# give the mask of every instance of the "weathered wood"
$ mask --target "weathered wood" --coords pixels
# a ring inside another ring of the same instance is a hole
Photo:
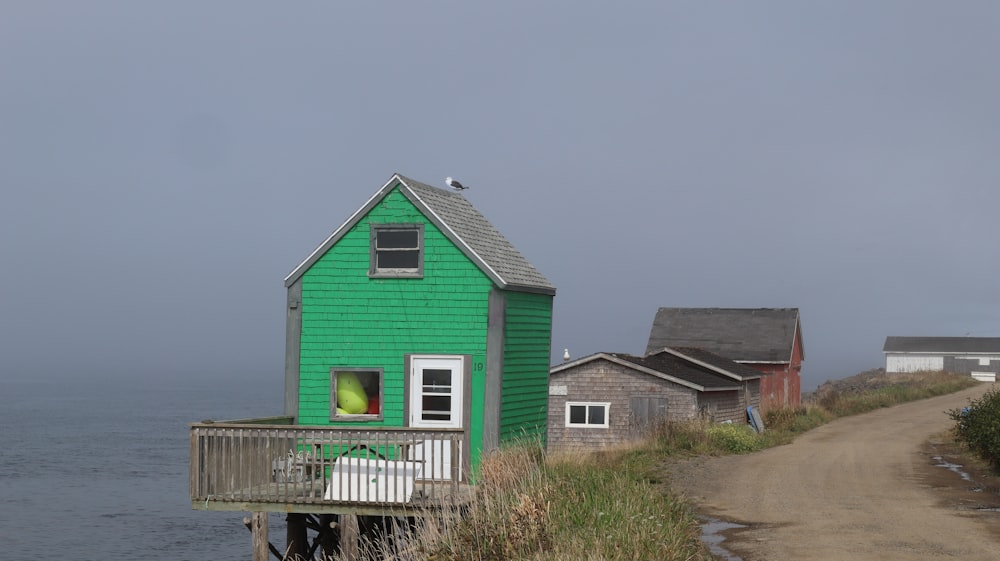
[[[285,561],[281,553],[272,544],[268,543],[268,548],[273,556],[280,561]],[[250,517],[244,517],[243,522],[245,526],[248,530],[252,532],[253,525]]]
[[[358,560],[360,535],[358,516],[354,514],[342,514],[340,517],[340,545],[342,556],[345,561],[354,561]]]
[[[252,517],[245,517],[243,521],[245,526],[250,530],[252,538],[252,557],[253,561],[268,561],[268,552],[273,553],[280,561],[282,558],[281,554],[269,543],[268,528],[268,514],[265,512],[252,512]]]
[[[317,537],[318,542],[322,549],[323,559],[333,558],[339,548],[340,540],[340,530],[336,515],[322,514],[319,518],[322,529]]]
[[[200,480],[200,475],[202,471],[200,462],[204,460],[199,455],[200,447],[199,449],[200,435],[196,432],[191,430],[190,437],[190,450],[189,489],[192,497],[196,495],[197,490]]]
[[[379,514],[378,509],[432,508],[450,505],[463,496],[467,462],[463,429],[359,428],[316,426],[244,425],[217,423],[192,424],[191,435],[191,505],[198,510],[267,511],[338,513],[362,509],[361,514]],[[453,472],[437,470],[447,479],[431,479],[436,474],[427,467],[449,459]],[[347,470],[361,460],[368,462],[369,468]],[[435,452],[438,447],[454,454],[449,458]],[[369,471],[377,468],[378,481],[369,478]],[[445,443],[449,446],[426,446],[430,442]],[[417,476],[416,465],[423,468]]]
[[[286,555],[294,560],[312,558],[309,554],[309,549],[306,519],[307,514],[297,513],[289,513],[286,517]]]

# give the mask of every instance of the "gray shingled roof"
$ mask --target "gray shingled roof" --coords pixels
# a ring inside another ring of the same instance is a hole
[[[646,350],[647,355],[665,347],[696,347],[734,361],[758,363],[788,363],[791,359],[794,341],[799,325],[799,312],[797,308],[660,308],[654,319]]]
[[[951,353],[1000,353],[1000,337],[922,337],[888,336],[883,347],[883,352]]]
[[[461,194],[425,184],[395,173],[391,179],[360,209],[353,215],[285,278],[285,285],[290,286],[314,263],[389,193],[398,186],[403,194],[492,280],[501,288],[555,294],[555,287],[525,259],[481,213]]]
[[[452,239],[460,246],[464,245],[477,255],[480,261],[470,254],[470,258],[491,269],[496,273],[494,280],[499,284],[508,288],[523,287],[555,292],[555,287],[524,258],[484,216],[461,194],[434,187],[397,175],[403,184],[421,199],[427,207],[439,217],[444,224],[454,232],[458,239]]]
[[[763,374],[759,371],[753,368],[704,350],[699,348],[689,347],[669,347],[665,352],[673,351],[691,359],[702,362],[719,369],[723,370],[744,380],[761,378]]]
[[[612,360],[624,365],[632,367],[647,373],[676,381],[700,391],[714,391],[738,389],[740,385],[739,381],[705,367],[666,352],[661,352],[650,355],[638,356],[622,353],[598,353],[567,363],[553,367],[550,372],[554,374],[594,360]],[[759,378],[759,372],[754,376]],[[734,362],[730,364],[736,366]]]

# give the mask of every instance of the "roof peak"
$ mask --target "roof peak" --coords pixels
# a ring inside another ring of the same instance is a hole
[[[436,187],[409,178],[397,172],[359,209],[339,227],[285,278],[285,286],[289,287],[344,236],[393,191],[398,188],[401,194],[475,264],[500,288],[553,295],[556,288],[522,256],[483,215],[460,193]]]

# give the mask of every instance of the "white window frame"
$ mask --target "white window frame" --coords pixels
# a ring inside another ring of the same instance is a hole
[[[567,402],[565,410],[565,426],[575,428],[609,428],[610,412],[610,402]],[[604,424],[596,424],[587,422],[583,423],[572,423],[570,413],[572,407],[577,407],[582,406],[587,408],[587,419],[590,419],[590,407],[602,407],[604,410]]]

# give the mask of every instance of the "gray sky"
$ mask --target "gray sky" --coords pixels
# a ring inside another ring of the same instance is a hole
[[[440,186],[448,174],[473,187],[466,195],[557,287],[552,351],[580,356],[597,351],[641,353],[659,306],[800,307],[806,351],[804,388],[880,365],[886,335],[999,336],[997,225],[1000,131],[1000,4],[993,2],[636,2],[620,7],[598,2],[396,2],[7,2],[0,18],[0,378],[69,375],[173,376],[239,374],[281,377],[284,348],[284,277],[395,172]]]

